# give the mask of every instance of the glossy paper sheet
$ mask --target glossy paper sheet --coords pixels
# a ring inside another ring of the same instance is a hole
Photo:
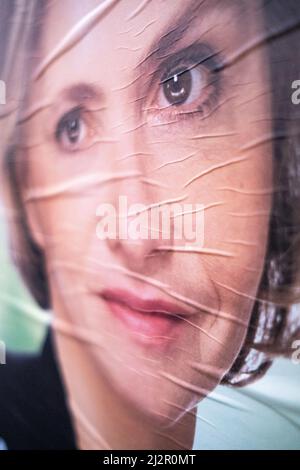
[[[0,436],[3,449],[183,449],[300,449],[300,291],[299,287],[300,239],[300,0],[0,0],[1,254],[0,291]]]

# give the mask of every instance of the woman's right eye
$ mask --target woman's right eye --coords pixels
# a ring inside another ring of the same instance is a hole
[[[86,141],[88,136],[88,129],[87,124],[84,119],[84,112],[81,107],[77,107],[64,115],[60,120],[58,124],[56,129],[55,136],[56,140],[63,150],[72,152],[73,151],[81,150],[87,143]]]

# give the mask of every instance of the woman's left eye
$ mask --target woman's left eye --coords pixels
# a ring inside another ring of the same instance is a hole
[[[150,103],[149,112],[153,111],[156,120],[169,122],[170,118],[177,117],[187,118],[195,114],[199,114],[205,115],[218,100],[220,92],[222,91],[222,73],[218,73],[222,70],[223,59],[221,54],[212,49],[209,45],[201,43],[197,44],[194,43],[186,48],[175,53],[166,58],[160,66],[155,74],[156,84],[159,77],[159,88],[156,87],[155,96],[150,99]]]
[[[209,74],[207,70],[204,66],[197,66],[189,69],[182,69],[176,70],[166,79],[162,81],[159,93],[158,102],[159,108],[164,108],[170,106],[178,106],[186,104],[196,103],[200,105],[206,99],[209,85]]]

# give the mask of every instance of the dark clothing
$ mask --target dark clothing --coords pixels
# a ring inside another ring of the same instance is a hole
[[[41,354],[30,354],[8,353],[6,357],[6,364],[0,366],[0,439],[3,439],[8,449],[76,449],[74,432],[72,426],[70,413],[68,409],[65,392],[54,350],[53,339],[49,330]]]

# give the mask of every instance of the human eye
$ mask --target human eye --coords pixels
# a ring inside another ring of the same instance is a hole
[[[169,57],[159,68],[161,76],[159,80],[159,88],[151,105],[151,109],[158,114],[160,119],[170,119],[171,116],[190,115],[202,113],[203,114],[210,109],[213,104],[217,102],[220,85],[220,59],[211,49],[202,44],[195,44]]]
[[[81,106],[77,106],[63,115],[56,126],[55,133],[55,139],[60,148],[64,151],[69,152],[76,152],[88,147],[91,142],[93,131],[90,121],[88,111]]]

